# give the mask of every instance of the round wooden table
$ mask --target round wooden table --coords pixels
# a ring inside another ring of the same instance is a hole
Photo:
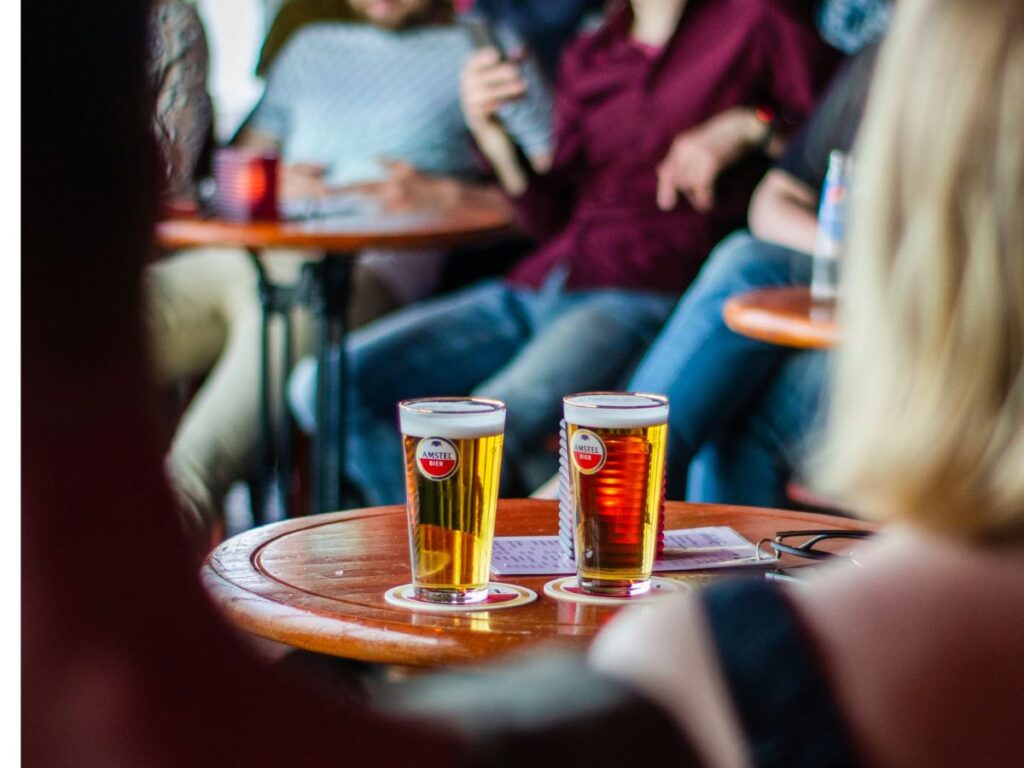
[[[555,601],[543,594],[543,584],[556,576],[511,576],[494,580],[521,584],[539,593],[536,603],[504,610],[443,614],[411,611],[389,605],[383,597],[387,588],[410,582],[405,508],[396,506],[354,510],[286,521],[247,531],[221,544],[208,558],[200,574],[207,591],[232,623],[251,633],[306,650],[378,663],[431,666],[480,660],[535,644],[582,648],[619,608]],[[728,524],[753,543],[784,530],[821,529],[866,529],[871,525],[836,517],[781,510],[668,502],[665,521],[669,529]],[[550,500],[501,500],[496,523],[496,535],[551,535],[557,533],[557,503]],[[684,578],[694,584],[707,583],[714,571],[688,572]]]
[[[839,330],[835,317],[834,304],[818,304],[811,299],[809,288],[798,286],[761,289],[731,297],[724,306],[723,314],[726,325],[735,332],[754,339],[784,346],[806,349],[822,349],[834,346],[839,341]]]
[[[276,473],[281,504],[290,515],[290,425],[287,407],[271,408],[269,325],[275,315],[285,323],[285,339],[290,339],[290,310],[299,303],[308,307],[315,318],[314,352],[319,362],[316,409],[318,426],[310,458],[310,513],[344,508],[344,411],[341,407],[345,366],[344,344],[352,265],[359,252],[369,249],[408,250],[452,250],[499,239],[512,231],[511,209],[481,197],[457,208],[391,212],[366,204],[336,215],[296,220],[238,222],[198,218],[166,219],[157,225],[157,244],[165,249],[236,246],[248,249],[259,277],[259,298],[263,309],[261,382],[261,438],[262,492]],[[324,255],[317,261],[304,265],[302,278],[297,285],[286,286],[270,283],[260,261],[260,251],[272,249],[312,250]],[[286,343],[280,368],[285,379],[292,368],[290,343]],[[273,429],[271,413],[280,412],[285,423]],[[285,381],[276,390],[286,392]]]
[[[403,250],[422,249],[447,249],[485,242],[509,233],[512,222],[510,211],[505,207],[481,203],[447,210],[431,209],[393,213],[369,208],[339,215],[296,220],[233,222],[216,219],[185,218],[164,220],[157,224],[157,240],[162,247],[175,249],[208,246],[236,246],[251,249],[285,248],[324,251],[329,255],[350,257],[362,250],[376,248]]]

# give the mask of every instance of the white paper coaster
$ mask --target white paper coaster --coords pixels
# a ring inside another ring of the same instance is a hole
[[[580,590],[575,575],[556,579],[545,584],[544,591],[546,595],[555,599],[586,604],[605,605],[626,605],[658,599],[665,595],[687,591],[693,589],[689,585],[663,578],[652,577],[649,591],[640,595],[623,597],[587,594]]]
[[[537,599],[537,594],[531,589],[513,584],[490,582],[488,586],[488,595],[484,600],[466,604],[445,604],[420,599],[415,596],[414,587],[411,583],[391,588],[385,594],[385,600],[391,605],[417,611],[452,613],[463,612],[489,611],[517,607],[533,602]]]

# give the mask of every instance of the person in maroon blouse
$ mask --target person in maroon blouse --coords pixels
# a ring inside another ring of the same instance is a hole
[[[766,165],[766,156],[782,151],[787,130],[807,117],[830,74],[837,55],[823,43],[798,7],[781,0],[635,0],[614,7],[599,30],[576,41],[565,53],[556,87],[556,141],[553,156],[527,159],[510,139],[495,114],[503,103],[523,96],[526,86],[515,61],[504,61],[495,49],[482,49],[467,64],[462,83],[463,108],[474,138],[516,208],[522,227],[541,244],[502,281],[488,281],[453,295],[409,307],[351,336],[350,346],[351,427],[348,474],[370,503],[399,503],[404,495],[400,446],[394,424],[394,402],[404,397],[473,393],[502,399],[509,405],[505,475],[524,468],[518,460],[556,429],[561,396],[576,390],[613,388],[652,339],[716,242],[742,222],[751,192]],[[305,362],[292,378],[291,397],[300,420],[313,427],[314,365]],[[520,476],[520,491],[536,478]]]
[[[772,114],[783,127],[802,121],[816,101],[830,57],[812,29],[782,3],[769,0],[648,0],[618,7],[596,34],[579,42],[566,56],[556,90],[556,152],[551,167],[540,173],[514,159],[493,114],[507,87],[520,84],[514,65],[495,63],[493,53],[478,55],[466,73],[464,92],[467,116],[475,137],[503,180],[525,228],[544,245],[511,274],[514,283],[539,287],[556,264],[569,266],[566,289],[615,288],[682,293],[713,246],[743,218],[756,177],[764,171],[762,149],[776,155],[783,145],[782,136],[773,137]]]

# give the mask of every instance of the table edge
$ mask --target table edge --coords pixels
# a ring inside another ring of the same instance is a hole
[[[510,219],[455,231],[414,230],[405,232],[370,231],[318,232],[284,231],[270,237],[251,227],[219,221],[210,224],[207,234],[192,234],[179,230],[186,224],[195,224],[197,230],[208,223],[202,220],[165,219],[157,223],[154,234],[155,243],[162,249],[181,249],[201,247],[237,247],[253,249],[292,249],[325,251],[332,255],[347,254],[370,248],[387,248],[397,250],[414,250],[428,248],[458,248],[481,243],[507,236],[514,232],[514,222]]]
[[[830,349],[839,342],[839,329],[835,321],[829,323],[815,324],[807,320],[781,317],[763,308],[752,306],[747,302],[752,295],[765,292],[770,289],[760,289],[735,295],[726,300],[722,313],[724,322],[729,329],[740,335],[760,341],[800,349]],[[745,318],[756,318],[756,322],[752,323]]]

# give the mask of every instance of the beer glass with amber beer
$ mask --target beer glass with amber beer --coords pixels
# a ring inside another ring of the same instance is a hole
[[[400,428],[403,435],[411,565],[416,598],[433,602],[459,604],[478,602],[487,597],[506,411],[504,403],[478,398],[437,398],[403,400],[399,405]]]
[[[582,591],[601,595],[632,596],[648,592],[655,553],[659,512],[663,503],[668,409],[668,398],[654,394],[597,392],[569,395],[563,401],[575,528],[575,550],[578,586]]]

